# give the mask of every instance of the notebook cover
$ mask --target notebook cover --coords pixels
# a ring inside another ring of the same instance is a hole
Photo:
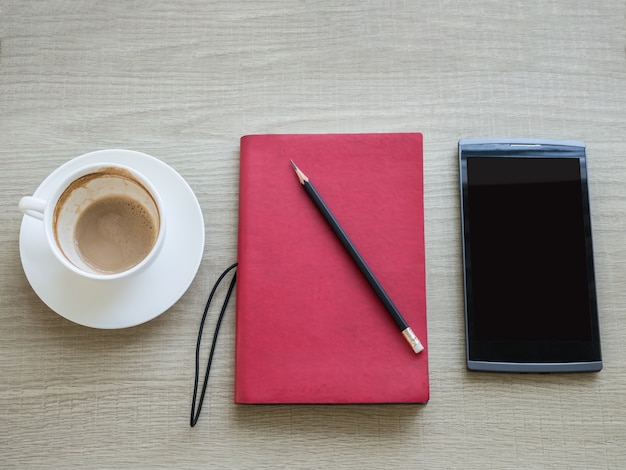
[[[422,135],[418,133],[366,134],[249,135],[241,138],[236,333],[235,402],[240,404],[339,403],[427,403],[429,394],[424,252]],[[291,159],[308,176],[425,348],[420,354],[415,354],[350,257],[305,192],[290,164]]]

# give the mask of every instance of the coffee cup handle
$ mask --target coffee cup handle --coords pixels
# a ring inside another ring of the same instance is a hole
[[[35,218],[43,221],[44,216],[44,212],[46,205],[46,201],[32,196],[25,196],[20,200],[19,204],[19,208],[24,214]]]

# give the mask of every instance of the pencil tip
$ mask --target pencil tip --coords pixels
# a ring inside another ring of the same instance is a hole
[[[304,174],[296,165],[293,161],[294,160],[290,160],[291,164],[293,167],[296,173],[301,184],[304,185],[306,181],[307,182],[308,182],[308,178]]]

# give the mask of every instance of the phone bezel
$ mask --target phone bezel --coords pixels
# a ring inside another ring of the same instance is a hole
[[[567,372],[598,371],[602,369],[597,302],[595,282],[591,226],[585,143],[577,141],[539,140],[535,139],[464,139],[459,142],[459,162],[464,286],[467,369],[485,371],[518,372]],[[472,302],[472,275],[469,257],[471,246],[471,238],[467,229],[468,197],[467,159],[472,157],[575,158],[579,160],[583,200],[584,230],[590,305],[590,341],[489,341],[477,339],[473,334],[474,312]]]

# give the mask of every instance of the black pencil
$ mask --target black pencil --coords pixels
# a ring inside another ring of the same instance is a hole
[[[308,195],[314,203],[343,245],[392,318],[415,353],[421,352],[424,348],[419,340],[400,313],[384,289],[349,238],[307,176],[291,160],[291,163],[298,177],[300,182]]]

